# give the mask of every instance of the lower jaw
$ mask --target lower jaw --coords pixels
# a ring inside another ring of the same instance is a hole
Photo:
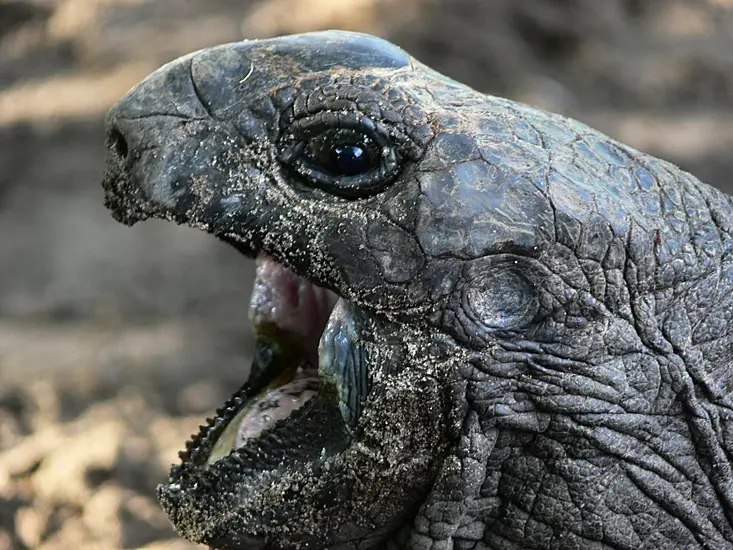
[[[214,445],[207,461],[209,465],[229,454],[232,450],[242,446],[249,440],[256,437],[273,426],[279,421],[286,419],[296,410],[300,409],[317,395],[321,385],[317,372],[314,368],[298,368],[294,373],[284,373],[267,389],[248,402],[231,421]]]
[[[222,446],[223,456],[217,459],[206,442],[211,436],[216,436],[215,448],[222,440],[215,427],[203,429],[201,440],[205,443],[189,450],[182,463],[172,468],[168,483],[158,486],[158,500],[177,531],[192,542],[210,545],[214,548],[239,549],[276,548],[265,543],[274,536],[266,525],[269,512],[280,509],[285,517],[297,516],[299,504],[291,497],[283,496],[292,491],[293,481],[314,487],[319,472],[344,452],[349,443],[349,437],[343,425],[335,396],[326,388],[295,412],[284,422],[278,422],[271,428],[233,449]],[[246,383],[220,412],[219,418],[228,424],[224,430],[235,425],[234,415],[226,413],[242,402],[249,405],[257,400]],[[243,544],[245,531],[252,534],[251,544]]]

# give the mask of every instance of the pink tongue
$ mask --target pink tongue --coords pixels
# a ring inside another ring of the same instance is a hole
[[[261,255],[256,260],[256,274],[251,298],[249,315],[255,329],[264,325],[273,324],[302,345],[304,357],[311,365],[317,365],[317,353],[319,341],[331,311],[338,298],[335,294],[303,279],[292,271],[268,257]]]

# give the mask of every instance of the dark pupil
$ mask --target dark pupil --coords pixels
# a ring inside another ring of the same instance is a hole
[[[349,176],[357,175],[371,170],[371,162],[368,154],[365,148],[360,145],[350,144],[336,145],[331,150],[330,166],[329,167],[331,171],[337,174]]]

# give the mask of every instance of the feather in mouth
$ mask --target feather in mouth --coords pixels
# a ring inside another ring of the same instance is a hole
[[[319,343],[329,318],[339,298],[336,294],[304,279],[269,257],[261,255],[256,258],[256,274],[251,298],[249,315],[256,334],[256,348],[250,380],[261,378],[266,388],[244,404],[216,439],[206,462],[212,464],[292,414],[316,396],[321,384],[318,375]]]

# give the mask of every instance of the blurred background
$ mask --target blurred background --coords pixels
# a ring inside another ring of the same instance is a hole
[[[733,0],[144,0],[0,0],[0,549],[194,549],[175,537],[152,495],[185,440],[203,418],[239,386],[247,369],[251,338],[246,315],[253,265],[208,235],[158,221],[127,228],[115,223],[103,208],[100,182],[104,167],[102,119],[107,108],[130,87],[160,64],[196,49],[227,41],[328,28],[366,31],[388,38],[440,71],[485,92],[506,96],[580,119],[631,145],[677,163],[710,184],[733,191]]]

